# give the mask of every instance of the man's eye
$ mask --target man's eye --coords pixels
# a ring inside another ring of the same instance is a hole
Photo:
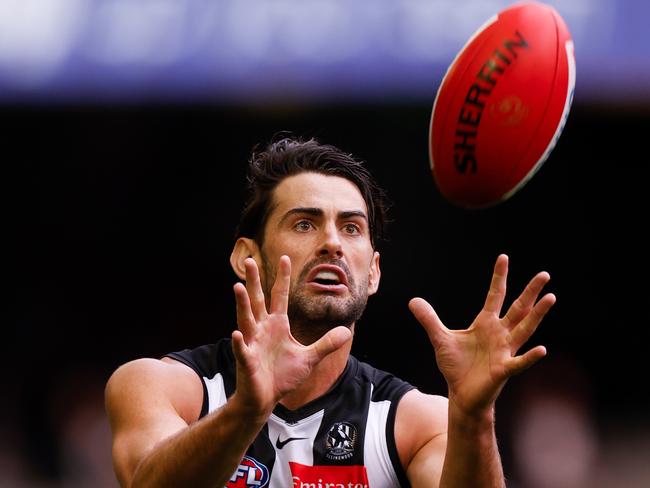
[[[359,227],[355,224],[346,224],[344,227],[344,231],[349,234],[356,234],[360,233],[360,231]]]
[[[304,220],[296,223],[294,227],[297,231],[304,232],[309,231],[312,227],[312,226],[311,222]]]

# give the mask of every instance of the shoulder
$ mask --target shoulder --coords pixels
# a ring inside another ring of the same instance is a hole
[[[197,419],[202,403],[203,391],[200,379],[190,367],[170,358],[157,359],[149,358],[141,358],[123,364],[112,374],[107,383],[105,392],[106,406],[109,416],[120,416],[120,413],[137,410],[146,405],[158,405],[165,403],[174,409],[185,422],[190,423]]]
[[[186,349],[166,354],[166,358],[171,358],[189,367],[196,372],[197,375],[210,378],[219,372],[230,374],[234,374],[235,370],[235,362],[230,339],[222,339],[216,343],[203,345],[192,349]]]
[[[448,416],[448,399],[442,396],[425,394],[415,388],[404,395],[398,405],[395,424],[395,430],[396,444],[401,462],[406,469],[417,454],[424,447],[433,443],[439,442],[444,451],[446,444],[446,439]]]
[[[372,383],[373,388],[372,393],[372,401],[390,400],[397,403],[406,393],[414,389],[412,385],[388,372],[382,370],[360,361],[350,355],[350,367],[353,371],[357,381]]]
[[[202,386],[199,378],[189,367],[171,359],[155,359],[145,358],[131,361],[119,367],[111,376],[107,383],[105,394],[106,410],[112,434],[112,444],[113,462],[117,476],[122,485],[128,485],[139,463],[158,443],[185,428],[198,418],[202,401]]]
[[[399,411],[405,414],[404,423],[409,424],[416,423],[424,421],[428,422],[432,420],[438,421],[439,417],[443,417],[445,428],[447,423],[447,418],[448,400],[445,396],[427,394],[423,393],[416,389],[413,389],[404,396],[398,408]],[[426,417],[422,419],[414,418],[409,418],[406,416],[415,414],[419,414]]]

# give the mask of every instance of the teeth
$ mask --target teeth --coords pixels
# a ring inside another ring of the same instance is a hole
[[[340,281],[338,276],[336,273],[329,271],[320,271],[315,277],[315,279],[331,281],[337,282],[338,283]]]

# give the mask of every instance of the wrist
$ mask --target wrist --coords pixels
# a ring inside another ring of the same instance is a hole
[[[449,430],[453,429],[465,436],[477,437],[487,433],[490,437],[494,435],[495,411],[493,404],[477,409],[469,411],[464,409],[455,401],[453,397],[449,397],[449,403],[448,412]]]
[[[252,400],[248,399],[236,390],[227,402],[232,408],[233,412],[243,420],[245,420],[253,425],[261,425],[265,424],[276,405],[262,405]]]

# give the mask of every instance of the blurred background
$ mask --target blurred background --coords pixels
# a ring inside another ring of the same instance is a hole
[[[116,487],[110,459],[110,435],[103,407],[103,386],[113,370],[126,361],[208,343],[229,334],[234,326],[233,274],[227,262],[243,197],[246,162],[252,147],[282,130],[332,143],[366,161],[394,203],[388,242],[382,245],[382,287],[359,324],[354,349],[356,357],[393,372],[427,392],[446,394],[427,337],[405,307],[411,296],[426,296],[449,327],[467,327],[482,305],[496,255],[505,251],[511,258],[508,300],[512,301],[536,271],[549,270],[558,302],[532,341],[546,345],[549,353],[541,364],[510,381],[498,402],[497,429],[509,487],[650,487],[650,429],[648,383],[648,223],[645,179],[650,125],[650,4],[641,0],[594,0],[552,1],[569,26],[575,42],[577,80],[574,104],[560,142],[535,177],[513,198],[494,208],[474,212],[450,206],[438,193],[429,170],[427,138],[432,103],[444,72],[466,40],[487,18],[513,2],[478,0],[45,0],[0,0],[0,152],[4,173],[9,305],[3,327],[6,339],[0,372],[0,487]]]

